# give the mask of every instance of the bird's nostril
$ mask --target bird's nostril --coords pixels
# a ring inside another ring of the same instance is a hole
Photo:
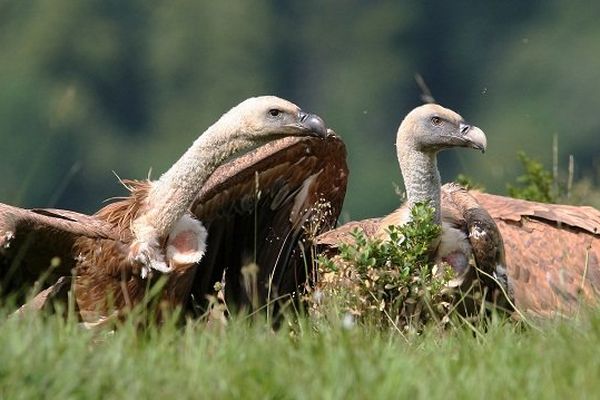
[[[299,114],[299,118],[301,122],[304,122],[306,119],[308,115],[306,112],[302,111],[300,111]]]
[[[460,131],[462,135],[466,134],[471,127],[470,125],[465,124],[461,124],[460,127]]]

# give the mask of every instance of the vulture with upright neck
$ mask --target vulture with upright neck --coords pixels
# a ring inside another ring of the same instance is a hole
[[[435,104],[426,104],[411,110],[401,123],[397,135],[396,147],[398,159],[406,191],[406,203],[390,214],[382,218],[351,222],[329,232],[322,234],[318,239],[322,250],[328,254],[335,254],[340,243],[351,243],[351,232],[356,228],[361,229],[368,235],[384,239],[388,237],[388,227],[392,225],[402,225],[409,221],[411,208],[417,203],[430,204],[434,209],[434,223],[441,226],[441,234],[435,243],[431,243],[433,263],[445,261],[454,269],[458,277],[455,283],[467,288],[476,279],[482,279],[490,289],[490,295],[498,295],[495,279],[482,278],[468,265],[472,254],[478,268],[497,278],[504,279],[504,260],[502,239],[494,222],[487,212],[479,206],[475,200],[459,187],[454,185],[448,186],[443,198],[440,175],[437,165],[437,156],[440,151],[457,147],[465,147],[485,151],[487,143],[485,134],[478,128],[467,123],[460,115],[453,111]]]
[[[60,259],[54,275],[70,275],[68,270],[74,266],[75,276],[73,287],[79,312],[85,322],[95,324],[141,303],[151,282],[164,275],[166,279],[161,300],[169,306],[187,305],[190,298],[202,304],[215,284],[227,275],[227,286],[232,300],[244,306],[258,295],[235,289],[243,286],[242,267],[252,261],[258,268],[259,302],[263,304],[277,296],[292,295],[308,278],[302,263],[311,263],[310,252],[303,253],[302,244],[310,240],[307,225],[318,214],[315,207],[319,200],[329,204],[329,214],[323,215],[313,235],[331,227],[338,215],[345,189],[346,162],[328,164],[324,161],[329,151],[344,152],[343,145],[318,116],[304,112],[294,104],[273,96],[249,98],[226,113],[202,134],[175,164],[156,181],[125,181],[131,195],[106,206],[91,217],[62,210],[39,209],[25,210],[0,204],[0,261],[5,293],[47,269],[54,255]],[[328,192],[323,180],[336,182],[338,191]],[[264,216],[275,216],[277,221],[267,220]],[[267,239],[274,244],[265,247]]]
[[[434,254],[434,259],[447,261],[459,272],[463,270],[471,254],[480,270],[486,272],[475,277],[494,292],[501,288],[495,282],[500,282],[509,299],[519,311],[538,316],[575,315],[583,306],[598,305],[600,298],[600,211],[591,207],[539,203],[467,190],[455,184],[441,186],[435,156],[438,150],[458,145],[484,149],[485,139],[478,130],[468,134],[470,129],[457,114],[433,105],[425,105],[411,112],[402,123],[398,132],[397,150],[408,197],[407,204],[386,217],[350,222],[319,237],[320,248],[333,255],[340,242],[351,242],[350,232],[357,227],[372,236],[385,236],[385,228],[393,224],[404,223],[408,218],[410,205],[420,201],[430,202],[438,211],[435,218],[443,227],[440,242]],[[449,126],[452,132],[444,132],[435,122]],[[449,116],[444,121],[436,119],[438,111]]]
[[[399,132],[398,143],[398,156],[407,190],[408,204],[430,198],[441,213],[443,227],[441,241],[436,257],[450,261],[454,268],[468,264],[468,255],[472,252],[479,268],[486,272],[478,277],[491,289],[496,283],[487,276],[492,275],[501,283],[513,305],[522,312],[538,316],[573,315],[580,311],[583,306],[598,305],[600,298],[600,211],[591,207],[540,203],[466,190],[456,185],[448,184],[439,189],[439,176],[430,152],[418,151],[407,135],[403,141]],[[401,209],[382,219],[380,228],[403,220],[407,214]],[[469,241],[461,240],[461,232],[466,232],[461,226],[467,227]],[[447,224],[459,230],[448,229]],[[423,106],[432,109],[438,106]]]

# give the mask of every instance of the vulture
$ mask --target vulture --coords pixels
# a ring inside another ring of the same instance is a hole
[[[41,308],[48,298],[60,292],[72,268],[74,277],[71,284],[80,316],[87,325],[99,324],[142,303],[149,287],[163,275],[165,281],[159,302],[169,307],[188,305],[190,297],[201,307],[216,282],[224,280],[229,297],[243,306],[259,306],[286,296],[292,297],[310,277],[314,252],[310,244],[318,234],[332,227],[339,213],[345,192],[347,170],[343,143],[316,115],[306,113],[292,103],[273,96],[249,98],[226,113],[202,134],[177,162],[156,181],[124,181],[131,195],[109,204],[91,216],[64,210],[46,209],[25,210],[0,203],[0,263],[3,294],[18,290],[24,283],[45,278],[58,283],[43,291],[31,302],[32,308]],[[337,162],[327,163],[329,153],[344,153]],[[255,272],[253,284],[248,284],[245,273],[250,270]],[[336,183],[336,190],[329,191],[327,181]]]
[[[519,310],[538,316],[572,316],[580,310],[582,303],[589,305],[597,305],[600,292],[600,211],[590,207],[540,203],[472,191],[470,193],[482,207],[492,216],[498,227],[503,238],[504,244],[509,292]]]
[[[319,248],[327,255],[335,255],[339,244],[352,242],[351,232],[356,228],[362,229],[366,235],[383,239],[388,236],[387,228],[392,225],[401,225],[409,221],[411,207],[418,203],[428,203],[435,209],[434,222],[442,227],[437,243],[432,243],[432,262],[444,261],[452,267],[458,277],[451,284],[467,289],[475,282],[483,281],[489,289],[488,293],[495,301],[501,293],[498,283],[503,283],[505,272],[502,238],[493,219],[466,191],[457,185],[445,185],[442,192],[440,175],[437,165],[437,155],[439,151],[456,147],[465,147],[485,151],[487,142],[482,130],[465,122],[461,116],[453,111],[436,104],[425,104],[410,111],[401,123],[397,133],[396,149],[399,163],[405,186],[407,199],[404,205],[385,217],[352,222],[325,233],[318,237]],[[468,262],[472,255],[479,269],[486,272],[489,277],[480,277]]]
[[[513,305],[520,311],[536,316],[573,315],[581,309],[582,301],[588,305],[596,305],[600,296],[600,211],[593,208],[539,203],[467,190],[455,184],[445,184],[440,188],[440,180],[435,161],[436,146],[441,149],[449,145],[435,145],[436,140],[448,143],[452,141],[452,135],[446,133],[436,136],[439,106],[430,104],[418,108],[408,115],[399,129],[397,145],[398,156],[407,191],[408,204],[385,217],[351,222],[319,236],[318,243],[325,254],[334,254],[339,243],[351,243],[350,232],[356,228],[362,229],[367,235],[383,237],[387,226],[405,221],[409,214],[408,207],[416,201],[431,201],[439,212],[436,217],[442,223],[442,234],[435,255],[435,261],[445,260],[459,273],[463,271],[471,254],[480,270],[486,273],[470,276],[483,282],[497,302],[510,309]],[[458,130],[468,131],[468,125],[458,122]],[[479,147],[486,148],[483,136],[479,141]],[[423,123],[428,112],[431,124]],[[460,121],[460,117],[454,116],[446,120]]]

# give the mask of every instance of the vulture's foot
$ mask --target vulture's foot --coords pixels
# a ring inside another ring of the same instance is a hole
[[[146,241],[134,240],[130,247],[130,251],[129,258],[136,263],[141,265],[141,270],[140,274],[143,279],[145,279],[153,269],[162,273],[168,273],[172,271],[172,269],[166,262],[161,248],[155,243],[150,243]]]
[[[175,224],[169,233],[164,247],[159,245],[162,241],[156,239],[159,235],[153,227],[140,225],[139,232],[142,232],[133,241],[130,247],[129,260],[142,266],[140,276],[145,279],[153,269],[162,273],[166,273],[191,267],[201,260],[206,251],[207,231],[201,222],[189,214],[184,214]]]

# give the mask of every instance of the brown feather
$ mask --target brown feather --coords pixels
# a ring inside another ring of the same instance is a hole
[[[334,134],[324,139],[308,137],[290,137],[266,145],[219,168],[202,189],[192,210],[209,230],[207,255],[200,263],[192,294],[201,306],[207,294],[213,293],[214,284],[226,276],[226,295],[228,304],[234,307],[250,307],[262,305],[273,299],[282,297],[287,300],[311,279],[314,258],[313,241],[316,236],[334,226],[342,206],[348,173],[344,143]],[[242,268],[255,262],[258,266],[255,285],[247,285]]]
[[[600,293],[600,211],[591,207],[545,204],[476,192],[471,192],[496,221],[504,240],[509,282],[512,289],[516,306],[520,309],[542,315],[559,314],[572,314],[579,310],[582,300],[596,305]]]
[[[39,253],[47,261],[48,254],[65,258],[70,266],[75,265],[75,296],[82,315],[87,322],[113,315],[111,307],[121,313],[141,302],[152,279],[143,279],[141,275],[156,270],[166,273],[166,285],[161,298],[171,306],[183,304],[188,296],[197,262],[204,255],[204,227],[190,215],[189,208],[201,188],[210,193],[211,185],[219,187],[211,193],[226,191],[229,184],[249,188],[241,180],[257,181],[264,193],[269,194],[269,186],[290,185],[289,197],[273,199],[264,209],[264,203],[256,204],[256,219],[262,219],[265,230],[240,230],[237,235],[249,236],[249,232],[255,232],[255,241],[264,244],[266,235],[291,237],[283,258],[280,250],[275,259],[283,261],[277,277],[290,282],[281,271],[288,271],[289,252],[296,252],[296,239],[306,237],[302,232],[312,213],[316,199],[334,197],[335,215],[328,220],[335,221],[344,195],[346,172],[342,176],[341,192],[330,191],[331,187],[322,185],[320,175],[329,180],[331,167],[323,162],[329,154],[320,150],[320,146],[332,150],[331,144],[336,143],[343,153],[342,160],[345,169],[345,154],[342,143],[332,134],[328,139],[325,124],[319,116],[306,113],[290,102],[273,96],[249,98],[233,108],[212,125],[156,183],[133,181],[124,182],[131,192],[130,196],[108,205],[87,220],[91,223],[108,227],[109,234],[103,235],[66,231],[61,229],[65,222],[75,223],[67,211],[55,210],[35,210],[43,219],[39,230],[46,232],[58,231],[52,246]],[[18,254],[7,254],[17,235],[26,236],[38,251],[42,245],[42,237],[32,237],[30,224],[16,225],[20,221],[29,221],[26,217],[35,211],[12,209],[0,217],[2,253],[0,263],[9,278],[14,265],[22,260],[23,245],[17,249]],[[251,148],[287,136],[298,136],[281,140],[283,146],[268,147],[266,153],[260,148],[233,162],[233,167],[219,172],[214,170],[228,159]],[[296,175],[303,179],[298,188],[292,181],[298,168],[308,172],[310,176]],[[205,208],[217,213],[223,202],[221,198]],[[274,172],[263,176],[273,177],[261,183],[261,165]],[[26,251],[26,262],[31,263],[36,256]],[[279,205],[281,201],[293,207],[282,211]],[[264,273],[271,265],[261,259]],[[301,137],[312,136],[316,141],[302,141]],[[240,203],[243,209],[248,197],[247,193]],[[60,240],[64,233],[70,235],[68,240]],[[313,152],[317,152],[320,160],[314,160]],[[211,172],[215,178],[206,184]],[[271,212],[273,220],[265,219]],[[230,210],[230,204],[224,204],[225,209]],[[237,258],[247,258],[246,253]],[[219,183],[220,176],[225,184]]]
[[[72,252],[72,247],[77,238],[84,237],[104,239],[117,237],[116,233],[111,225],[95,217],[65,210],[49,209],[23,209],[0,203],[0,278],[3,296],[13,292],[20,295],[20,300],[39,278],[45,276],[47,282],[53,282],[61,276],[70,276],[76,262]]]
[[[70,277],[60,277],[56,282],[40,292],[17,310],[13,314],[18,316],[23,315],[29,312],[34,312],[42,310],[48,307],[52,302],[55,299],[63,300],[68,297],[68,290],[70,289],[71,279]],[[68,310],[62,310],[65,312]]]
[[[350,233],[357,229],[364,232],[369,237],[374,237],[380,229],[382,218],[371,218],[357,221],[351,221],[329,231],[325,232],[318,237],[319,250],[327,255],[332,255],[337,253],[337,248],[342,244],[352,244],[353,240]]]
[[[474,270],[469,270],[462,283],[463,289],[467,289],[475,282],[482,282],[489,290],[489,298],[495,301],[501,301],[501,291],[496,281],[486,275],[495,276],[505,263],[505,259],[502,238],[495,222],[489,214],[482,208],[474,197],[461,186],[454,184],[447,184],[442,187],[441,195],[442,205],[442,222],[465,233],[472,249],[472,253],[476,266],[486,274],[480,274]],[[404,223],[407,215],[407,210],[404,206],[381,218],[372,218],[359,221],[352,221],[333,230],[326,232],[318,237],[319,250],[330,257],[335,255],[340,244],[352,244],[353,240],[350,234],[355,229],[361,230],[369,237],[381,237],[382,232],[390,225]],[[434,250],[433,258],[437,257]],[[509,305],[502,301],[503,306]]]
[[[157,282],[158,277],[152,277],[148,280],[141,277],[141,265],[131,260],[129,256],[129,244],[133,237],[130,227],[133,221],[144,209],[151,184],[149,181],[124,180],[123,182],[130,191],[130,195],[107,205],[97,212],[94,217],[113,226],[118,234],[118,239],[80,237],[74,242],[73,251],[77,259],[76,275],[74,289],[78,308],[84,321],[92,323],[103,317],[112,314],[112,310],[117,310],[119,315],[123,315],[137,305],[142,303],[147,293],[147,289]],[[159,301],[171,310],[180,305],[184,305],[189,293],[195,268],[194,264],[177,266],[165,276],[166,282]]]
[[[578,206],[551,204],[541,203],[472,191],[473,195],[493,217],[508,221],[519,222],[525,217],[530,217],[539,220],[543,220],[558,226],[565,224],[577,229],[586,231],[592,234],[600,234],[600,211],[588,206]]]
[[[142,181],[136,180],[122,180],[123,185],[130,191],[129,196],[120,199],[116,199],[114,202],[110,203],[95,213],[94,216],[114,227],[118,233],[121,240],[127,241],[131,240],[131,234],[130,230],[131,224],[146,204],[146,200],[150,189],[151,182],[147,180]]]
[[[345,162],[345,148],[340,139],[331,134],[327,139],[293,137],[281,139],[238,158],[218,168],[205,184],[192,208],[209,229],[209,251],[200,264],[200,271],[194,279],[196,267],[170,272],[162,298],[169,304],[185,304],[193,284],[193,296],[202,301],[216,281],[220,281],[225,267],[223,260],[237,260],[227,268],[232,276],[228,299],[234,304],[243,305],[248,303],[249,295],[237,285],[248,247],[242,244],[256,241],[260,244],[256,257],[263,267],[260,273],[262,304],[269,297],[263,286],[275,270],[278,286],[270,298],[296,292],[307,280],[306,266],[312,267],[311,242],[315,235],[334,226],[342,205],[348,172]],[[40,210],[36,212],[0,205],[0,233],[11,230],[17,233],[8,250],[20,249],[21,236],[33,235],[32,226],[47,235],[32,241],[32,249],[25,254],[23,262],[31,262],[34,253],[44,255],[23,285],[31,287],[33,283],[48,267],[49,261],[55,254],[70,261],[64,274],[70,275],[70,269],[77,266],[75,286],[76,299],[84,320],[91,322],[108,313],[108,306],[126,310],[143,299],[147,285],[139,276],[139,266],[129,262],[127,256],[131,222],[140,212],[150,185],[149,181],[123,181],[130,190],[130,196],[110,203],[91,216],[60,210]],[[313,219],[321,212],[314,207],[320,199],[331,205],[319,221]],[[232,240],[232,231],[236,229],[241,242]],[[256,202],[256,182],[261,193],[260,200]],[[55,240],[51,246],[43,246],[46,238]],[[301,189],[311,175],[313,180],[306,183],[302,197]],[[4,261],[15,261],[12,253]],[[53,296],[39,295],[45,301]],[[253,225],[256,218],[260,226]]]

